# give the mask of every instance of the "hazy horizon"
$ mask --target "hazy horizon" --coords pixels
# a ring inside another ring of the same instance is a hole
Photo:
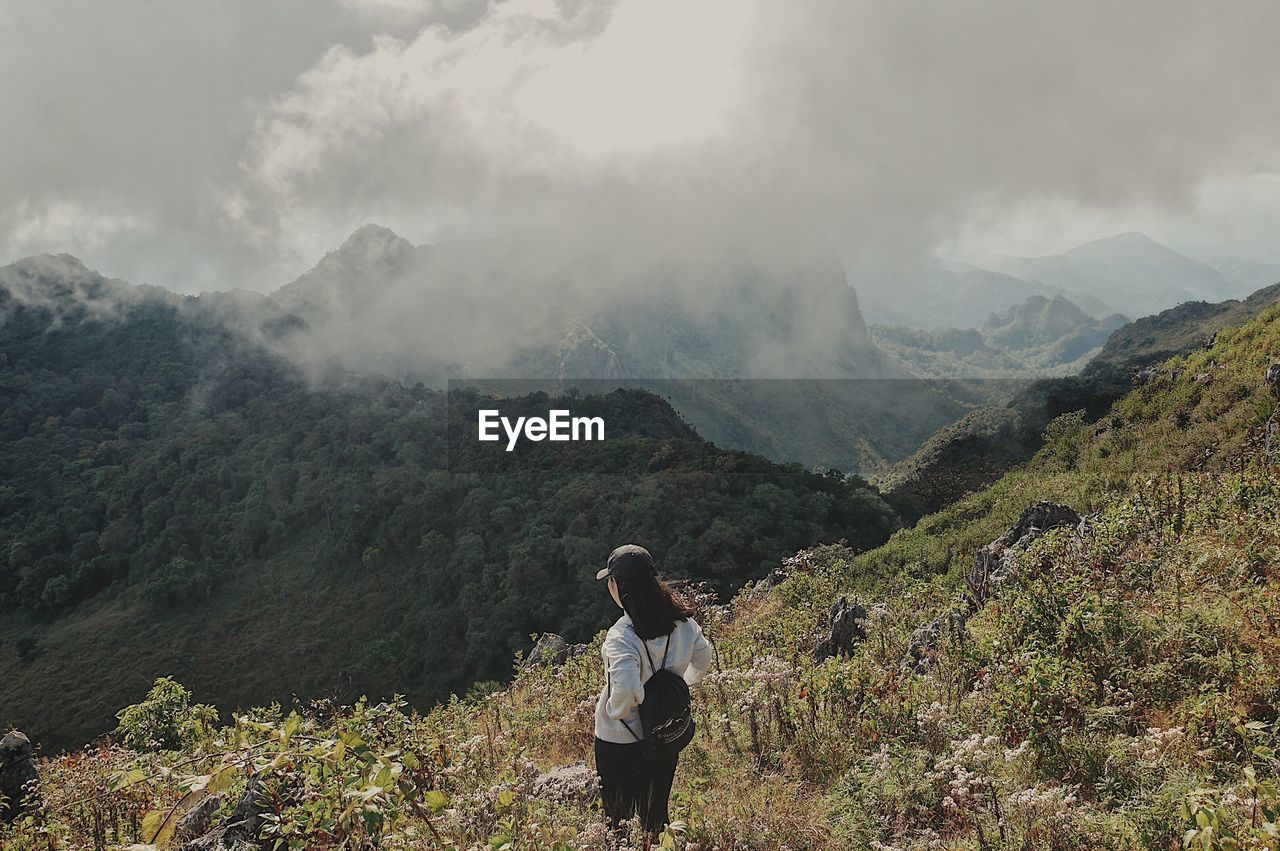
[[[1280,62],[1267,35],[1280,10],[1260,1],[1229,17],[1191,2],[1085,3],[1045,10],[1004,3],[801,3],[780,7],[736,0],[683,4],[661,0],[336,0],[320,3],[95,3],[18,1],[0,12],[0,71],[17,83],[0,91],[0,108],[10,118],[0,172],[0,260],[64,251],[111,276],[186,291],[241,289],[269,291],[295,278],[367,221],[385,225],[416,244],[494,235],[527,228],[570,234],[574,243],[615,245],[673,231],[692,241],[767,231],[781,223],[824,240],[847,263],[896,269],[940,258],[982,265],[998,255],[1047,255],[1111,234],[1137,230],[1195,259],[1277,257],[1270,235],[1279,221]]]

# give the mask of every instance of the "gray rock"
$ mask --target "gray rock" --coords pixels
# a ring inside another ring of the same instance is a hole
[[[1152,365],[1139,368],[1134,371],[1132,380],[1133,386],[1143,386],[1152,383],[1160,377],[1161,373],[1158,366]]]
[[[909,640],[907,654],[903,661],[903,667],[918,675],[926,674],[932,669],[938,645],[945,630],[949,629],[951,640],[958,643],[963,640],[965,628],[970,615],[964,607],[955,607],[945,614],[916,629]]]
[[[39,805],[39,774],[34,757],[34,749],[28,737],[19,731],[12,731],[0,739],[0,794],[5,799],[0,805],[0,822],[9,823]]]
[[[758,582],[756,587],[762,591],[768,591],[782,583],[789,575],[789,571],[783,567],[774,567],[766,577]]]
[[[524,664],[526,668],[555,666],[564,662],[567,657],[568,643],[560,636],[553,633],[545,633],[539,637]]]
[[[955,599],[950,610],[936,619],[917,628],[910,638],[906,655],[902,662],[903,669],[922,675],[931,670],[938,645],[945,630],[949,629],[953,640],[963,642],[968,619],[999,592],[1014,570],[1016,553],[1024,551],[1050,530],[1066,527],[1081,530],[1088,522],[1068,506],[1041,501],[1024,510],[1015,524],[1003,535],[984,547],[976,554],[974,564],[966,578],[967,591]]]
[[[1277,416],[1280,412],[1280,407],[1271,414],[1264,427],[1265,442],[1264,449],[1266,457],[1271,463],[1275,463],[1280,455],[1280,423],[1277,423]],[[1269,364],[1265,374],[1265,381],[1272,395],[1276,400],[1280,402],[1280,361]]]
[[[235,808],[227,819],[226,826],[229,832],[236,831],[246,839],[256,838],[261,824],[261,817],[263,810],[260,800],[263,790],[261,781],[256,777],[249,780]]]
[[[524,664],[525,668],[546,667],[558,667],[564,664],[568,660],[582,655],[590,649],[586,644],[569,644],[559,635],[552,633],[546,633],[539,637]]]
[[[917,674],[926,674],[932,667],[932,660],[941,636],[942,617],[917,628],[910,638],[906,657],[903,664],[907,668]]]
[[[171,845],[176,848],[185,848],[192,842],[210,832],[213,826],[212,821],[213,816],[221,805],[222,795],[211,795],[204,798],[194,807],[182,816],[174,830]]]
[[[584,763],[577,763],[555,768],[541,774],[534,780],[533,787],[536,795],[567,803],[576,803],[588,805],[596,799],[599,793],[598,778]]]
[[[813,660],[818,663],[835,656],[850,656],[855,646],[866,638],[867,609],[856,601],[851,605],[846,597],[842,596],[829,610],[828,635],[818,643],[813,652]]]
[[[794,574],[810,574],[815,570],[813,550],[801,550],[794,555],[783,560],[780,565],[774,568],[762,579],[758,581],[752,586],[752,590],[765,595]],[[710,605],[718,602],[718,595],[713,594],[717,599],[708,601]],[[848,543],[842,538],[841,544]]]
[[[263,791],[261,780],[255,777],[249,780],[235,808],[222,824],[184,846],[187,851],[225,851],[262,848],[265,844],[259,839],[263,809],[259,801]]]
[[[1014,555],[1027,549],[1048,531],[1066,526],[1079,528],[1083,521],[1079,514],[1068,506],[1047,502],[1039,502],[1025,509],[1014,526],[1007,532],[980,550],[976,555],[974,565],[966,578],[968,589],[967,605],[970,611],[976,611],[998,592],[999,587],[1007,580],[1014,565]]]

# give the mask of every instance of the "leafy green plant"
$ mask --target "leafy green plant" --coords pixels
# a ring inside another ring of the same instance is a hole
[[[126,746],[139,751],[163,749],[170,750],[193,744],[209,736],[219,717],[214,707],[202,704],[191,704],[191,692],[170,677],[158,678],[143,701],[121,710],[117,715],[119,723],[117,732]]]

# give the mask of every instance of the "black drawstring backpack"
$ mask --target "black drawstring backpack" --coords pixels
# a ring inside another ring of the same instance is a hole
[[[644,683],[645,698],[637,709],[645,736],[642,740],[624,719],[623,723],[637,741],[644,741],[644,758],[655,761],[665,761],[675,758],[683,748],[689,744],[695,733],[696,725],[691,712],[691,697],[688,685],[682,677],[666,667],[671,638],[669,633],[661,667],[655,667],[643,638],[641,642],[654,674]]]

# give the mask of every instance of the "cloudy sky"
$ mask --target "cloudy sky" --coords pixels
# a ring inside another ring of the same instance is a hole
[[[1003,0],[793,0],[111,0],[5,0],[0,15],[0,262],[39,252],[71,252],[107,274],[187,290],[272,287],[290,279],[364,222],[379,221],[417,243],[531,228],[645,239],[659,228],[748,230],[784,220],[825,235],[848,259],[1046,253],[1110,233],[1138,229],[1196,256],[1278,257],[1273,235],[1280,220],[1280,6],[1269,0],[1242,0],[1227,7],[1181,0],[1089,0],[1053,4]]]

